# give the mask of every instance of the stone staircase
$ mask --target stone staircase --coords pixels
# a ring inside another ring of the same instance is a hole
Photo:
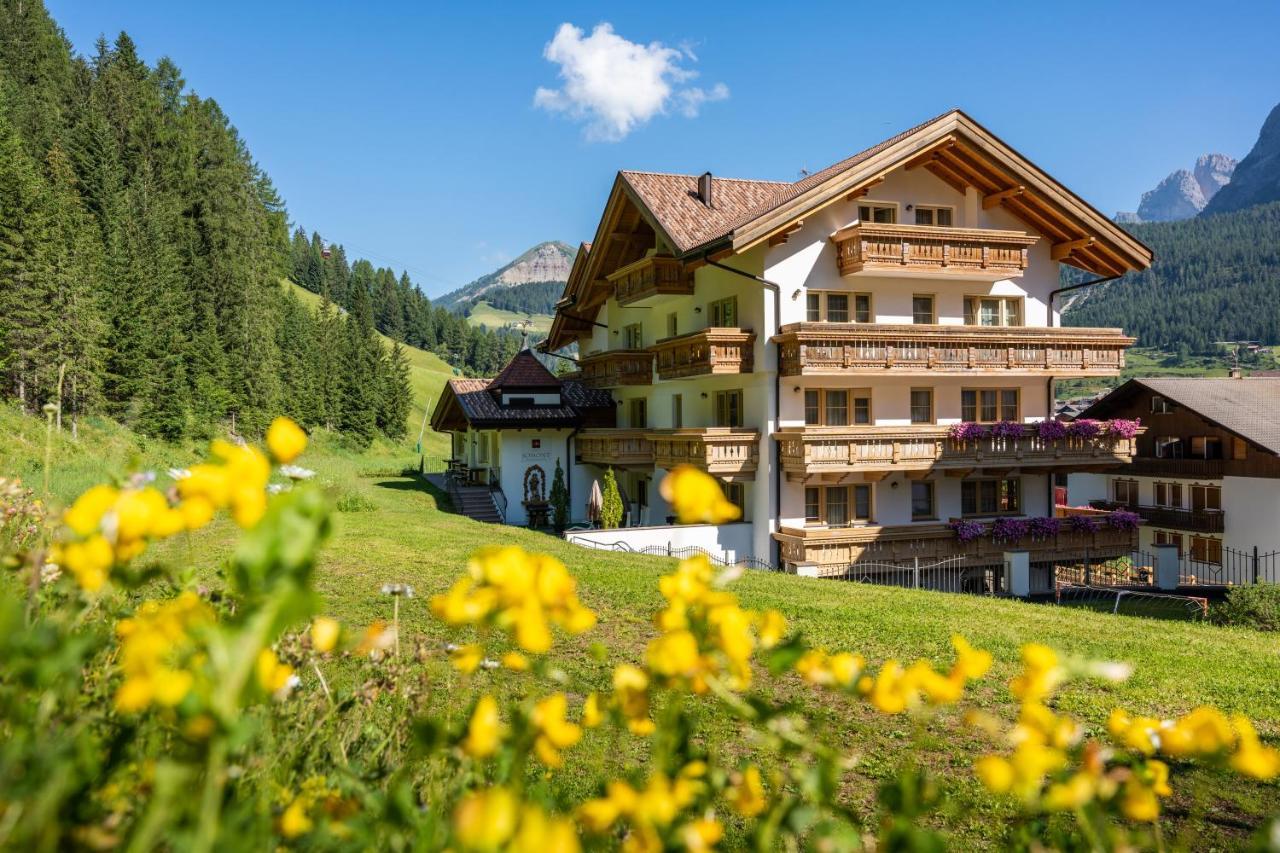
[[[451,496],[457,511],[473,520],[490,523],[503,523],[504,520],[497,507],[491,489],[487,486],[456,486],[451,491]]]

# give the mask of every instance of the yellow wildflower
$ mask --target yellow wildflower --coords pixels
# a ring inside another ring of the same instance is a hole
[[[663,635],[651,641],[647,646],[646,658],[650,671],[662,676],[691,678],[698,673],[700,657],[697,641],[689,630],[678,630]]]
[[[1273,748],[1262,745],[1251,722],[1242,715],[1234,715],[1231,720],[1239,739],[1239,746],[1230,759],[1231,766],[1238,772],[1244,775],[1261,780],[1270,780],[1280,774],[1280,752]]]
[[[614,696],[623,715],[627,719],[629,729],[633,734],[642,735],[650,734],[654,729],[654,723],[649,718],[648,676],[639,668],[629,664],[621,664],[615,668],[613,675]]]
[[[994,793],[1002,794],[1010,792],[1015,780],[1015,773],[1013,765],[1010,761],[1000,756],[992,755],[980,757],[975,763],[974,768],[976,774],[985,786]]]
[[[463,849],[476,850],[494,850],[504,845],[515,834],[519,817],[518,799],[508,788],[495,786],[486,790],[469,793],[459,803],[453,814],[453,825],[456,836]]]
[[[704,851],[712,849],[723,838],[724,830],[719,821],[713,819],[705,818],[693,822],[683,827],[680,836],[687,850],[692,851]]]
[[[529,667],[529,660],[523,655],[517,652],[512,651],[505,654],[501,657],[501,662],[504,667],[513,671],[526,671]]]
[[[484,657],[483,648],[477,644],[467,644],[454,649],[451,656],[454,667],[465,674],[473,673],[478,668]]]
[[[580,845],[576,831],[571,821],[561,818],[549,816],[536,806],[526,805],[521,814],[519,828],[510,849],[514,851],[536,851],[536,853],[579,853]]]
[[[113,507],[119,495],[119,491],[110,485],[101,484],[92,487],[78,497],[72,505],[64,514],[64,523],[80,536],[88,536],[97,530],[105,513]]]
[[[777,645],[784,638],[787,627],[785,617],[776,610],[768,610],[758,616],[757,628],[760,646],[765,649],[770,649]]]
[[[1093,799],[1097,791],[1096,780],[1087,773],[1078,772],[1069,777],[1065,782],[1055,783],[1049,786],[1042,801],[1043,807],[1049,811],[1073,811],[1085,805]]]
[[[502,737],[502,729],[497,702],[491,695],[484,695],[478,700],[469,723],[467,735],[462,744],[463,751],[474,758],[486,758],[496,753]]]
[[[1053,692],[1062,679],[1064,673],[1053,650],[1041,644],[1029,643],[1022,647],[1023,672],[1011,681],[1010,688],[1016,698],[1024,702],[1040,702]]]
[[[1158,800],[1153,789],[1132,777],[1124,786],[1124,792],[1121,802],[1121,809],[1124,815],[1129,819],[1136,822],[1154,822],[1159,816],[1160,809]]]
[[[306,433],[293,421],[286,417],[276,417],[270,425],[266,434],[266,440],[267,446],[273,458],[279,463],[284,464],[292,462],[305,450],[307,443]]]
[[[177,508],[182,517],[184,527],[189,530],[196,530],[202,528],[212,520],[215,510],[214,505],[206,497],[197,495],[182,501]]]
[[[594,728],[600,725],[603,720],[603,716],[600,707],[600,702],[599,695],[595,692],[591,692],[586,699],[583,707],[582,726],[589,728]]]
[[[260,651],[256,661],[256,673],[258,682],[262,689],[269,693],[279,693],[287,688],[294,673],[292,667],[282,663],[271,649],[265,648]]]
[[[317,652],[328,653],[336,647],[341,631],[341,625],[336,619],[329,617],[318,617],[313,621],[310,632],[312,646]]]
[[[670,503],[681,524],[700,523],[718,525],[736,520],[741,514],[740,509],[725,498],[719,482],[709,474],[689,465],[677,465],[660,483],[660,492],[664,500]]]
[[[882,712],[888,714],[896,714],[905,711],[908,705],[910,684],[905,680],[902,668],[896,660],[889,660],[883,664],[873,686],[870,696],[871,704]]]
[[[293,839],[310,832],[313,827],[313,822],[307,813],[308,803],[307,798],[300,796],[291,801],[281,816],[280,821],[280,832],[286,838]]]
[[[978,679],[984,676],[990,668],[992,663],[992,657],[990,653],[984,650],[974,649],[963,636],[957,634],[952,636],[952,644],[956,651],[957,656],[953,671],[968,680]]]
[[[765,794],[759,769],[752,764],[744,770],[729,793],[729,799],[735,810],[744,817],[751,818],[763,812],[767,805]]]
[[[114,561],[114,554],[110,544],[102,534],[94,534],[82,542],[72,542],[62,546],[58,554],[58,562],[69,570],[83,589],[90,593],[97,592],[107,581],[110,569]]]
[[[582,738],[582,728],[566,720],[567,698],[564,693],[556,693],[536,703],[532,716],[532,721],[538,732],[534,745],[535,752],[540,760],[549,767],[558,768],[564,763],[559,751],[574,745]]]

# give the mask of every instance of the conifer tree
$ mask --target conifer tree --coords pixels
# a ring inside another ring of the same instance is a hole
[[[604,475],[601,514],[601,527],[605,529],[614,529],[620,526],[624,513],[624,509],[619,488],[612,467],[608,467]]]

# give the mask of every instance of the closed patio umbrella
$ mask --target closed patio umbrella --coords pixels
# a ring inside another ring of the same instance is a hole
[[[600,519],[603,503],[603,497],[601,488],[598,480],[593,480],[591,491],[587,503],[587,518],[589,522],[598,523]]]

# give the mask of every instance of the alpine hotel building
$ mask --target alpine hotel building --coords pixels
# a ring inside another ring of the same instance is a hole
[[[543,350],[551,353],[577,343],[577,383],[611,392],[616,411],[614,427],[577,429],[572,438],[573,516],[580,517],[585,485],[612,465],[624,489],[633,526],[663,526],[670,518],[656,485],[675,464],[690,463],[718,477],[743,511],[743,523],[710,529],[702,543],[817,574],[839,574],[855,559],[943,558],[962,552],[970,561],[994,560],[980,545],[961,545],[947,523],[956,519],[1054,515],[1054,475],[1121,465],[1133,453],[1133,440],[1113,436],[1045,442],[1032,425],[1053,415],[1055,379],[1118,375],[1131,340],[1119,329],[1058,327],[1059,266],[1067,264],[1101,279],[1150,266],[1150,250],[961,111],[951,111],[793,183],[625,171],[617,173],[593,240],[579,251]],[[1024,437],[952,438],[952,424],[1010,422],[1026,424]],[[1116,539],[1117,555],[1131,546],[1125,535]]]

